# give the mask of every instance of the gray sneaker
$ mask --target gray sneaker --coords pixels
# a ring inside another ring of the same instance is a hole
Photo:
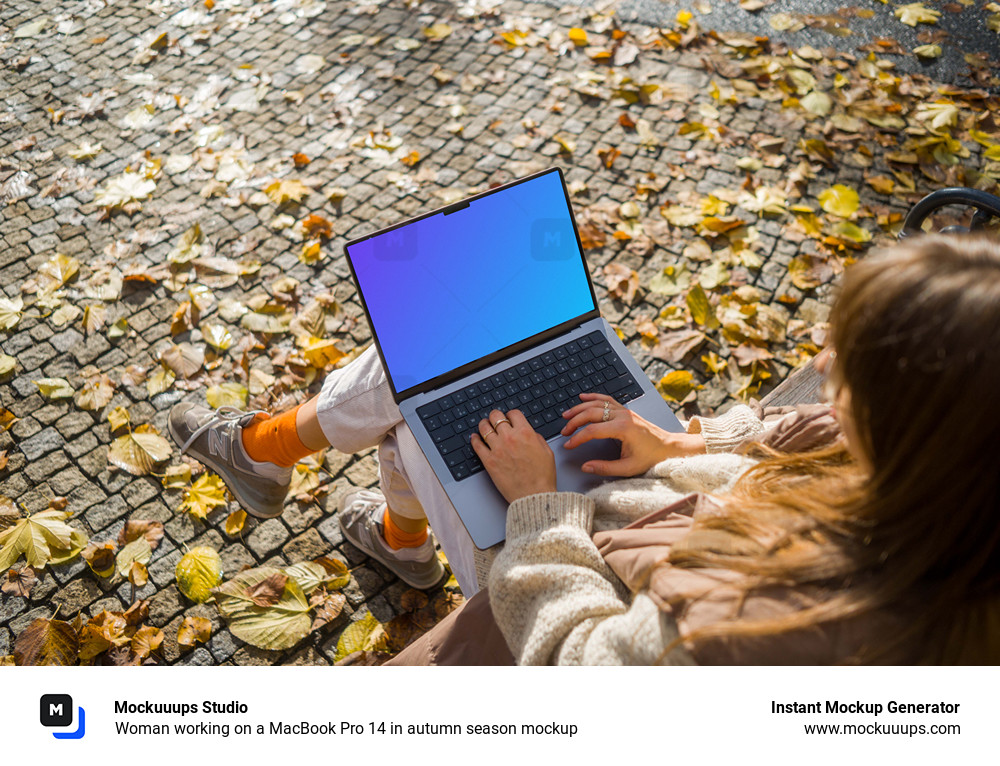
[[[180,447],[180,451],[190,455],[216,472],[225,482],[229,489],[246,512],[258,518],[273,518],[282,514],[284,502],[290,483],[293,468],[252,460],[244,449],[241,436],[242,429],[253,421],[259,411],[246,412],[228,405],[215,410],[188,402],[180,402],[171,409],[168,419],[168,428],[173,439]]]
[[[366,489],[355,489],[342,496],[339,505],[339,523],[344,536],[353,544],[367,555],[383,564],[411,587],[419,589],[429,589],[443,580],[446,573],[438,557],[430,534],[423,544],[414,548],[393,549],[384,541],[383,520],[387,506],[384,496],[379,492]]]

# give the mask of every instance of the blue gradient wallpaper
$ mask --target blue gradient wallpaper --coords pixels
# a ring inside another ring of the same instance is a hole
[[[348,252],[397,392],[421,383],[595,309],[559,174],[552,172],[472,202],[469,206],[447,215],[441,213],[347,247]]]

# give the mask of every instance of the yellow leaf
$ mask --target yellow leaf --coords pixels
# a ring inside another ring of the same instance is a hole
[[[728,361],[720,357],[714,352],[711,351],[706,354],[701,356],[701,360],[712,375],[717,375],[724,371],[728,366]]]
[[[199,224],[195,222],[181,237],[177,245],[168,253],[167,258],[171,263],[178,264],[188,263],[201,255],[203,238],[202,231]]]
[[[921,3],[917,2],[897,7],[894,11],[894,15],[905,24],[915,28],[919,23],[932,24],[936,24],[941,15],[939,11],[928,8]]]
[[[226,504],[225,494],[226,487],[221,477],[207,472],[197,479],[184,493],[184,498],[179,508],[180,512],[186,512],[199,519],[204,519],[212,509]]]
[[[185,554],[178,563],[175,572],[178,588],[183,594],[196,603],[205,603],[212,595],[211,591],[218,585],[222,578],[221,559],[217,551],[207,546],[200,546],[192,549]]]
[[[588,44],[588,39],[586,31],[578,27],[574,27],[569,30],[568,35],[569,39],[577,46],[584,46]]]
[[[242,384],[235,382],[226,382],[219,385],[210,387],[206,393],[206,398],[208,403],[212,408],[217,409],[223,406],[234,406],[243,409],[246,405],[248,393],[247,389]]]
[[[240,533],[244,526],[247,516],[246,512],[242,509],[238,509],[230,513],[225,522],[225,530],[227,535],[233,537]]]
[[[113,432],[124,426],[128,425],[130,422],[130,417],[126,409],[121,406],[117,406],[110,411],[107,416],[109,422]]]
[[[317,368],[322,369],[337,362],[345,356],[344,352],[337,348],[334,340],[324,339],[311,336],[299,336],[295,342],[303,349],[303,353],[310,365]]]
[[[452,32],[452,27],[446,23],[440,22],[427,27],[423,28],[422,33],[429,39],[433,41],[441,41],[448,37]]]
[[[113,440],[108,452],[108,461],[134,475],[145,475],[150,473],[155,465],[168,459],[172,451],[170,443],[149,426],[140,426],[132,432],[119,437]]]
[[[132,653],[138,662],[147,658],[160,647],[164,639],[163,631],[160,628],[151,626],[143,626],[134,635],[131,640]]]
[[[118,553],[116,557],[115,566],[119,575],[125,577],[129,576],[134,563],[145,564],[149,562],[152,554],[152,547],[144,535],[139,537],[125,545]]]
[[[202,336],[206,343],[214,348],[218,351],[227,351],[232,345],[235,339],[229,329],[222,325],[213,323],[206,322],[201,324],[200,328]]]
[[[843,218],[848,218],[858,211],[859,205],[859,196],[856,190],[840,184],[836,184],[820,193],[819,201],[824,211]]]
[[[869,185],[877,192],[881,194],[890,195],[892,194],[895,187],[895,182],[891,179],[885,176],[874,176],[867,179],[866,180]]]
[[[298,180],[290,179],[281,179],[273,182],[264,188],[264,191],[275,204],[282,205],[289,202],[297,203],[310,193],[310,189]]]
[[[4,298],[0,298],[0,330],[8,330],[13,328],[19,323],[23,306],[23,301],[19,296],[12,299]]]
[[[386,636],[381,624],[369,611],[361,619],[355,621],[344,630],[338,642],[334,658],[335,662],[341,661],[351,654],[361,651],[376,651],[385,647]]]
[[[15,358],[6,354],[0,353],[0,377],[6,376],[16,368],[17,362]]]
[[[719,326],[719,321],[717,317],[715,309],[712,305],[703,287],[699,284],[695,284],[688,293],[686,297],[687,304],[693,318],[696,323],[709,329],[713,329]]]
[[[667,401],[683,402],[695,389],[702,389],[703,386],[694,382],[692,372],[685,370],[683,371],[672,371],[659,380],[658,389]]]
[[[73,396],[74,390],[66,380],[62,378],[43,378],[38,380],[33,381],[38,388],[41,394],[47,399],[54,400],[69,398]]]
[[[72,514],[67,511],[46,510],[29,516],[0,531],[0,571],[6,572],[23,554],[28,565],[37,570],[49,563],[61,563],[77,556],[88,543],[87,534],[64,523]]]
[[[861,244],[871,240],[872,236],[867,230],[849,221],[841,221],[834,226],[833,231],[835,235],[846,238],[856,243]]]
[[[940,45],[934,44],[928,44],[915,47],[913,51],[916,56],[922,59],[934,59],[939,58],[942,54],[942,49]]]
[[[184,489],[191,479],[191,467],[188,465],[175,465],[167,468],[161,481],[162,485],[167,489]]]
[[[156,370],[146,381],[147,394],[151,397],[168,390],[176,379],[176,375],[170,370],[160,365]]]
[[[323,252],[319,241],[313,241],[304,243],[299,255],[299,261],[307,265],[314,265],[320,261],[325,257],[325,253]]]
[[[101,329],[105,325],[107,309],[103,305],[97,304],[95,305],[89,305],[84,308],[82,321],[81,323],[86,335],[89,335]]]
[[[13,649],[13,663],[20,666],[71,666],[77,663],[79,651],[79,636],[71,623],[54,619],[36,618],[17,636]]]

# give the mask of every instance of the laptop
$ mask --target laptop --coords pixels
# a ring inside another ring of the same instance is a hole
[[[580,392],[606,393],[665,430],[682,431],[677,418],[600,313],[560,168],[551,168],[348,242],[344,249],[397,405],[476,546],[483,550],[504,540],[507,503],[494,486],[471,447],[470,437],[491,410],[520,409],[535,429],[547,439],[556,456],[558,490],[587,492],[602,480],[581,470],[581,464],[592,459],[617,459],[621,448],[616,440],[594,440],[572,450],[562,449],[563,412],[579,402]]]

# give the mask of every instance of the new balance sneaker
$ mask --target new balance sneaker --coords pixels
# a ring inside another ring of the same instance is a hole
[[[344,536],[367,555],[383,564],[411,587],[419,589],[428,589],[439,583],[445,577],[445,570],[437,555],[430,534],[425,542],[418,547],[393,549],[384,541],[383,520],[387,506],[384,496],[379,492],[366,489],[354,489],[343,496],[339,504],[339,523]]]
[[[273,518],[281,515],[293,469],[251,459],[243,447],[242,428],[252,423],[259,411],[246,412],[228,405],[215,410],[188,402],[180,402],[171,409],[168,419],[168,430],[182,453],[188,454],[210,468],[220,476],[246,512],[258,518]]]

